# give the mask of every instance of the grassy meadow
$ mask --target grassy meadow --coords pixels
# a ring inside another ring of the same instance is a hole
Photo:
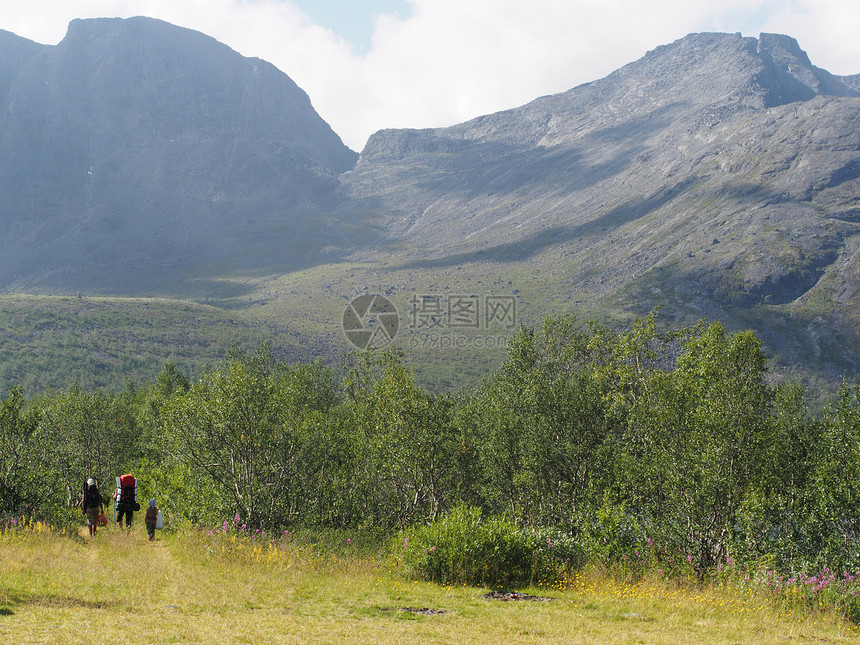
[[[87,539],[84,527],[71,534],[32,522],[0,532],[0,636],[5,642],[26,643],[298,643],[510,643],[853,643],[860,639],[857,627],[828,612],[790,610],[785,604],[728,587],[646,579],[627,583],[598,572],[576,573],[547,585],[521,591],[547,600],[501,601],[484,597],[489,589],[431,584],[404,578],[395,557],[383,554],[378,541],[337,535],[285,534],[275,539],[202,530],[161,531],[154,542],[148,542],[141,522],[128,534],[113,527],[100,530],[95,539]]]

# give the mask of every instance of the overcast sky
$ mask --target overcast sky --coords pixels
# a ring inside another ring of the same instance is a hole
[[[453,0],[34,0],[5,4],[0,13],[0,28],[42,43],[57,44],[72,18],[150,16],[206,33],[247,56],[256,56],[274,63],[308,93],[316,109],[351,148],[360,151],[370,134],[386,127],[434,127],[459,123],[475,116],[518,106],[540,96],[559,92],[604,76],[658,46],[698,31],[742,32],[746,37],[769,31],[794,36],[815,65],[841,75],[860,73],[860,2],[853,0]]]

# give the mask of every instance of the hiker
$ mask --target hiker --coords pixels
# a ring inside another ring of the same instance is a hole
[[[150,542],[154,540],[157,520],[159,510],[156,506],[155,499],[149,499],[149,505],[145,513],[145,523]]]
[[[120,529],[123,525],[123,517],[125,516],[127,531],[131,530],[134,511],[139,510],[140,506],[137,502],[137,483],[135,477],[129,473],[116,478],[117,486],[111,497],[115,500],[116,518],[116,523]]]
[[[83,514],[85,514],[90,537],[94,537],[96,533],[98,517],[101,515],[103,502],[98,486],[93,478],[89,478],[83,488],[81,505]]]

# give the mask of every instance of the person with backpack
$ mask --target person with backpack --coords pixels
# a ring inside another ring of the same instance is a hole
[[[96,533],[98,518],[102,511],[103,500],[97,485],[93,478],[89,478],[83,488],[81,504],[83,512],[86,516],[90,537],[94,537]]]
[[[137,482],[135,477],[129,473],[116,478],[117,486],[111,497],[115,500],[116,522],[120,529],[123,525],[123,517],[125,517],[127,530],[130,531],[132,524],[134,511],[139,510],[140,506],[137,502]]]

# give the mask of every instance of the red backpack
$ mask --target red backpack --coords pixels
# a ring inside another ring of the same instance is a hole
[[[136,480],[132,474],[126,474],[118,477],[118,486],[119,494],[118,501],[131,504],[136,503]]]

